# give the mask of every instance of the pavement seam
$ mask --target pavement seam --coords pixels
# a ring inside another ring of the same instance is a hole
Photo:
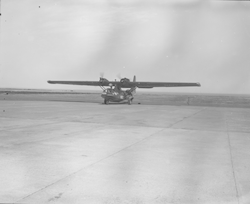
[[[207,109],[208,108],[204,108],[196,112],[195,113],[188,116],[187,117],[183,117],[181,120],[177,121],[172,124],[171,124],[167,127],[165,128],[170,128],[177,124],[178,123],[184,121],[184,120],[192,117],[193,116],[194,116],[199,113],[202,112],[202,111]]]
[[[163,128],[159,130],[140,140],[120,150],[111,154],[106,157],[99,160],[93,163],[78,170],[58,180],[38,190],[30,194],[15,202],[16,203],[18,203],[23,200],[39,192],[44,190],[44,189],[48,188],[53,185],[72,176],[90,167],[94,166],[94,165],[107,159],[133,146],[134,145],[135,145],[161,132],[167,128]]]
[[[47,125],[54,124],[62,123],[61,120],[60,122],[56,122],[44,123],[35,125],[31,125],[20,127],[16,127],[10,128],[0,129],[0,131],[8,131],[21,129],[26,128],[33,128],[39,126]]]
[[[200,129],[186,128],[177,128],[173,127],[172,129],[171,127],[167,129],[182,130],[190,130],[194,131],[209,132],[216,132],[223,133],[226,131],[224,130],[216,130],[206,129],[202,130]],[[231,131],[229,132],[236,133],[249,133],[250,131]]]
[[[236,195],[238,204],[240,204],[239,191],[237,184],[236,174],[234,169],[234,165],[232,153],[232,148],[230,139],[230,135],[228,131],[228,126],[227,117],[226,120],[226,126],[227,130],[226,130],[228,142],[229,148],[230,159],[232,168],[233,177],[235,185]]]

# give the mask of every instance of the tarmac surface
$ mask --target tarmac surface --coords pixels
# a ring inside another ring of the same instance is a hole
[[[93,103],[63,99],[57,100],[58,95],[51,100],[25,99],[19,97],[1,95],[0,103],[0,203],[98,203],[108,203],[112,204],[125,203],[159,203],[192,204],[209,203],[250,204],[250,108],[243,108],[178,105],[152,105],[148,104],[140,105],[113,104],[107,105],[95,102]]]
[[[211,94],[179,93],[143,92],[139,90],[134,99],[132,104],[151,105],[165,105],[200,106],[223,107],[227,107],[250,108],[250,95],[229,94]],[[23,89],[0,89],[0,100],[15,100],[42,101],[56,101],[90,103],[102,103],[101,92],[99,91],[90,91],[68,90],[45,90]]]

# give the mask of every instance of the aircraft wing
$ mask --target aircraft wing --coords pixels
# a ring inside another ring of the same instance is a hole
[[[196,86],[200,86],[200,83],[191,83],[175,82],[135,82],[137,87],[140,88],[145,88],[162,87],[179,87]]]
[[[49,80],[48,83],[53,84],[59,84],[74,85],[80,85],[95,86],[110,86],[108,85],[112,82],[105,82],[107,81],[102,82],[98,81],[53,81]]]
[[[122,88],[130,88],[134,87],[143,88],[164,87],[179,87],[196,86],[200,86],[200,83],[190,83],[172,82],[129,82],[111,81],[50,81],[49,79],[48,83],[53,84],[57,84],[74,85],[78,85],[97,86],[110,86],[110,84],[119,86]]]

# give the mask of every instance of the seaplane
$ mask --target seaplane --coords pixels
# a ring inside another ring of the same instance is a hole
[[[129,81],[131,80],[127,78],[122,78],[118,81],[110,81],[105,78],[102,75],[99,80],[100,81],[58,81],[48,80],[48,83],[53,84],[79,85],[94,86],[99,86],[103,91],[104,92],[100,95],[104,100],[104,104],[108,104],[111,102],[119,102],[126,101],[130,106],[132,102],[137,88],[142,88],[147,89],[157,87],[176,87],[201,86],[200,83],[192,83],[170,82],[137,82],[136,80],[136,76],[134,76],[133,81]],[[122,90],[125,89],[127,90]]]

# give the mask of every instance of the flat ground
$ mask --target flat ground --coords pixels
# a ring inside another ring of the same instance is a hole
[[[104,105],[99,102],[89,103],[85,101],[77,100],[60,95],[50,95],[53,99],[47,100],[45,95],[22,99],[21,96],[1,94],[0,102],[0,203],[98,203],[139,203],[164,203],[190,204],[211,203],[250,204],[250,109],[222,107],[157,105],[138,105],[114,104]],[[41,96],[45,100],[38,100]]]

